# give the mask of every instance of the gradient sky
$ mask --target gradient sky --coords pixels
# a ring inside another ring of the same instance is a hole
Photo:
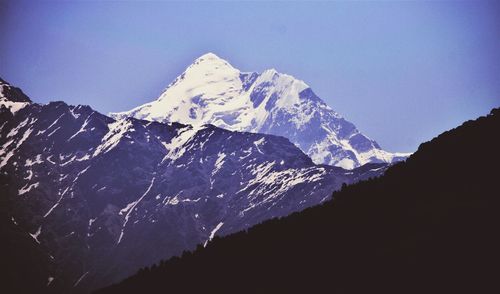
[[[152,100],[197,57],[207,52],[214,52],[242,71],[262,71],[270,67],[304,80],[326,102],[384,148],[391,151],[414,151],[420,143],[467,120],[488,113],[491,108],[500,106],[500,5],[499,1],[397,2],[210,2],[160,2],[156,1],[114,2],[80,1],[38,2],[0,1],[0,77],[21,88],[36,102],[63,100],[71,104],[88,104],[100,112],[123,111]]]

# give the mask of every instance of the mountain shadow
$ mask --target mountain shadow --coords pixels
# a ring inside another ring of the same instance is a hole
[[[344,187],[341,191],[334,193],[334,200],[281,219],[272,220],[224,238],[217,237],[204,248],[200,246],[193,252],[185,252],[181,258],[173,258],[141,271],[120,283],[98,291],[100,293],[248,293],[499,293],[498,276],[499,173],[500,123],[500,109],[494,109],[488,116],[466,122],[462,126],[442,134],[421,146],[406,162],[397,164],[387,170],[384,176]]]

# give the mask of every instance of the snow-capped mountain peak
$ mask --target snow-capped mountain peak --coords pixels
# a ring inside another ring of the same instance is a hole
[[[227,63],[228,62],[221,58],[219,56],[212,52],[208,52],[199,57],[195,60],[195,63],[200,62],[204,62],[202,61],[209,62],[216,62],[220,61],[225,62]]]
[[[198,58],[179,76],[168,86],[166,90],[173,86],[178,85],[184,81],[188,80],[191,82],[183,85],[187,87],[192,86],[190,87],[205,83],[213,83],[223,81],[239,75],[239,71],[233,67],[227,61],[222,59],[213,53],[207,53]]]
[[[242,72],[235,68],[225,60],[212,53],[208,53],[198,58],[179,76],[175,79],[155,101],[145,104],[126,112],[109,114],[115,118],[132,117],[161,122],[176,122],[194,125],[210,124],[233,131],[243,131],[278,135],[286,137],[312,158],[315,163],[335,165],[350,169],[369,162],[391,162],[405,158],[406,154],[392,154],[381,149],[377,143],[360,133],[353,124],[347,121],[319,98],[305,82],[290,75],[280,73],[272,68],[259,73],[253,72]]]
[[[234,76],[235,74],[239,74],[239,70],[238,70],[231,66],[231,64],[212,53],[208,53],[196,59],[186,70],[181,76],[186,76],[186,78],[193,79],[197,78],[201,81],[220,81],[218,80]]]
[[[146,112],[143,107],[134,109],[130,112],[135,112],[148,113],[143,117],[146,119],[164,122],[168,121],[179,122],[196,125],[210,123],[209,117],[213,116],[216,113],[227,111],[244,101],[239,101],[232,99],[239,96],[243,84],[240,78],[240,71],[231,66],[228,62],[218,57],[212,53],[208,53],[198,58],[179,76],[172,82],[156,101],[144,105]],[[130,115],[115,115],[122,118]]]

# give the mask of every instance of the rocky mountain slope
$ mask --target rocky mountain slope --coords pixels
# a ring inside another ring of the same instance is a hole
[[[350,169],[371,162],[395,162],[405,158],[410,154],[392,153],[382,150],[376,142],[358,131],[352,123],[346,120],[318,97],[306,83],[289,75],[279,73],[273,69],[267,70],[262,73],[250,72],[241,72],[226,61],[212,53],[208,53],[195,60],[188,68],[167,87],[157,100],[143,105],[126,112],[109,114],[116,118],[132,117],[159,122],[177,122],[196,125],[211,124],[229,130],[270,134],[283,136],[287,138],[312,158],[315,163],[332,165]]]
[[[50,266],[45,278],[48,292],[85,292],[117,281],[135,272],[139,268],[194,248],[198,244],[207,244],[214,237],[236,232],[271,218],[283,216],[327,200],[344,183],[351,183],[367,177],[379,175],[387,166],[383,164],[374,164],[351,170],[316,164],[286,138],[270,135],[230,131],[210,125],[193,126],[176,123],[160,123],[132,118],[114,119],[98,113],[88,106],[72,106],[59,101],[44,105],[31,102],[20,90],[2,81],[0,88],[0,183],[2,206],[2,217],[32,239],[33,245],[42,249],[55,265]]]
[[[437,293],[499,293],[498,268],[500,240],[497,233],[500,217],[498,210],[500,206],[498,175],[500,141],[491,136],[500,132],[500,109],[495,109],[487,116],[466,123],[424,144],[405,162],[390,167],[383,176],[348,186],[334,193],[333,200],[281,219],[268,221],[251,229],[222,238],[217,238],[206,247],[142,270],[134,276],[98,293],[198,293],[206,291],[221,293],[346,293],[350,294],[381,293]],[[488,154],[487,160],[463,160],[463,154]]]

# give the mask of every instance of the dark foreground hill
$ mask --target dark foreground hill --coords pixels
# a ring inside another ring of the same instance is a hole
[[[266,293],[499,293],[498,266],[499,185],[500,109],[495,109],[490,115],[468,122],[420,146],[417,152],[406,161],[389,168],[384,176],[343,188],[340,192],[334,193],[334,200],[279,220],[273,220],[222,239],[216,238],[205,248],[200,247],[193,253],[186,253],[180,258],[174,258],[142,271],[119,284],[103,289],[100,293]]]

